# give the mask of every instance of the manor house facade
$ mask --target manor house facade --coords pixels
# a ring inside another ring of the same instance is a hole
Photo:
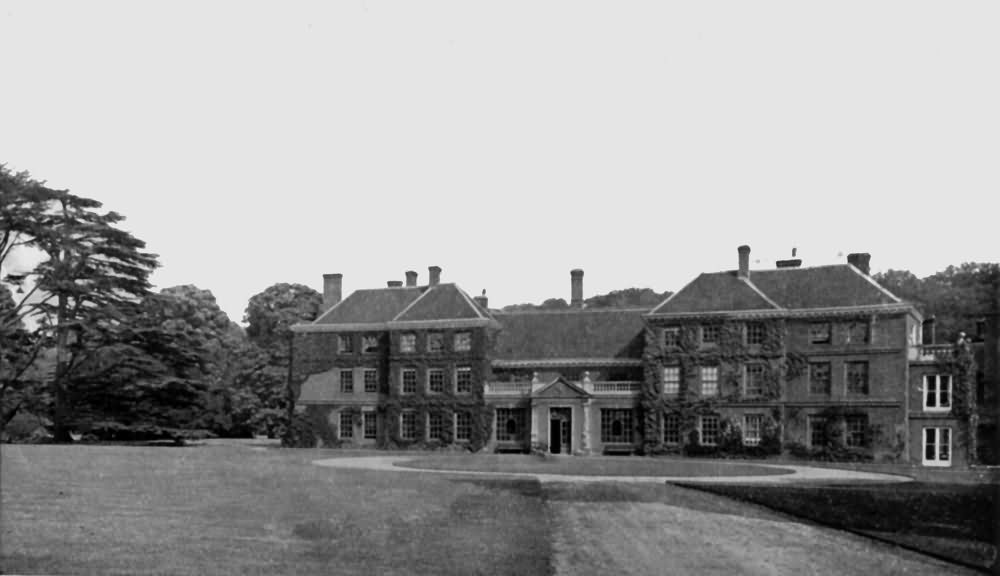
[[[968,414],[957,411],[954,348],[923,344],[924,323],[919,311],[881,287],[869,275],[869,255],[852,253],[845,264],[802,268],[800,260],[779,261],[773,270],[749,270],[749,247],[740,246],[736,270],[702,274],[652,309],[590,309],[583,306],[583,270],[571,270],[571,307],[553,311],[502,311],[489,308],[486,296],[471,297],[455,284],[441,282],[441,268],[430,266],[428,283],[420,285],[413,271],[383,288],[358,290],[342,299],[342,275],[324,275],[324,311],[314,322],[295,326],[294,369],[298,382],[296,410],[309,420],[319,443],[332,446],[412,447],[510,451],[542,450],[558,454],[635,453],[738,453],[763,455],[786,451],[818,456],[832,450],[855,457],[887,458],[936,466],[962,465],[968,460],[960,438]],[[996,315],[986,350],[996,347]]]

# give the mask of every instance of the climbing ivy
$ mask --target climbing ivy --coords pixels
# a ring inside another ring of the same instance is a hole
[[[646,328],[645,379],[641,401],[645,416],[644,450],[648,453],[669,453],[674,452],[734,455],[747,453],[772,454],[781,452],[781,439],[780,411],[766,418],[769,423],[767,439],[762,436],[761,445],[741,447],[730,441],[726,446],[699,446],[697,439],[698,416],[719,413],[720,405],[756,404],[762,401],[780,400],[782,392],[782,382],[798,378],[808,365],[805,355],[787,351],[786,342],[787,327],[784,319],[760,320],[763,331],[761,343],[750,345],[745,342],[743,321],[719,321],[714,323],[681,324],[679,330],[677,346],[665,350],[659,337],[657,325]],[[681,437],[689,440],[678,447],[662,444],[662,414],[678,414],[681,421]],[[763,366],[760,394],[751,398],[744,395],[743,366],[752,362]],[[699,370],[706,365],[718,367],[718,394],[711,396],[702,396],[699,389]],[[678,367],[681,377],[679,395],[664,396],[661,369],[668,365]],[[717,342],[710,346],[702,346],[699,340],[700,326],[715,326],[719,332]],[[740,431],[738,424],[722,419],[720,433],[735,436]]]
[[[959,442],[965,445],[967,452],[967,461],[971,463],[977,461],[978,456],[976,431],[978,427],[979,419],[975,393],[977,368],[974,355],[968,340],[961,337],[954,345],[951,354],[944,357],[938,357],[937,363],[939,372],[952,375],[952,406],[951,413],[959,423],[958,430]]]

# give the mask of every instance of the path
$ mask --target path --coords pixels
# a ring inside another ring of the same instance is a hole
[[[793,484],[807,482],[910,482],[910,477],[888,474],[793,465],[777,465],[754,463],[755,466],[792,470],[791,474],[754,476],[704,476],[700,477],[644,476],[591,476],[519,472],[515,473],[455,470],[436,470],[405,467],[397,465],[417,458],[408,456],[368,456],[324,459],[313,461],[316,465],[334,468],[377,470],[400,472],[433,473],[457,475],[534,478],[542,482],[604,482],[649,483],[679,482],[690,483]]]

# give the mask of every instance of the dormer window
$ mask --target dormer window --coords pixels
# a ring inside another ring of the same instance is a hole
[[[363,336],[362,341],[362,353],[367,354],[378,353],[378,340],[377,336],[372,335],[370,336]]]

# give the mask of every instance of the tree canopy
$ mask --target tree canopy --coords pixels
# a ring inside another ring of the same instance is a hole
[[[593,296],[584,300],[584,307],[593,309],[598,308],[652,308],[670,296],[672,292],[668,291],[660,293],[648,288],[637,288],[633,287]],[[563,298],[550,298],[537,305],[528,303],[509,305],[504,307],[503,311],[546,310],[554,310],[569,309],[570,305]]]
[[[1000,283],[1000,264],[968,262],[957,266],[949,266],[945,269],[922,279],[906,270],[891,270],[873,275],[874,279],[895,295],[914,304],[925,317],[935,316],[937,338],[954,342],[960,332],[974,334],[976,321],[992,311],[997,287]]]

